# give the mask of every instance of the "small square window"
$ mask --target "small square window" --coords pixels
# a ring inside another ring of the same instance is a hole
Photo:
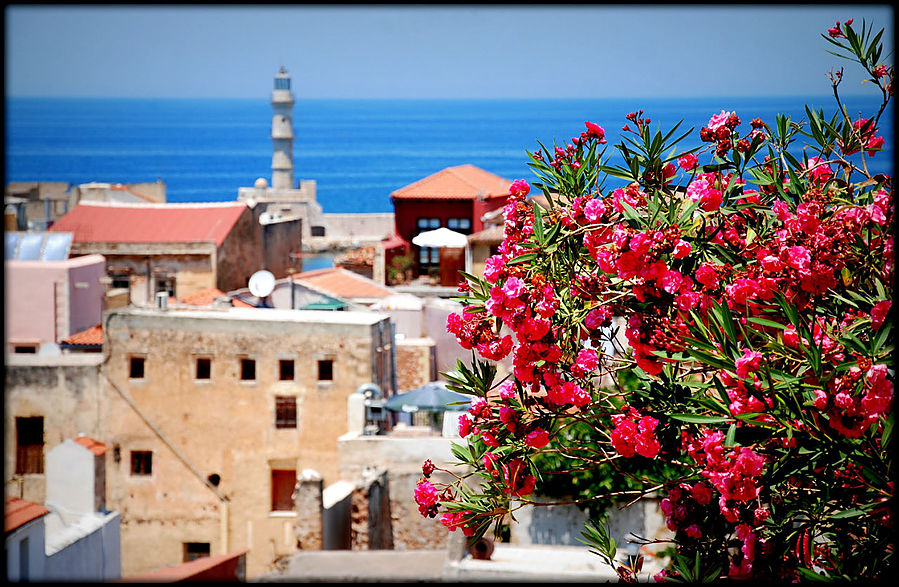
[[[297,424],[297,406],[295,397],[281,396],[275,397],[275,422],[276,428],[296,428]]]
[[[240,379],[243,381],[254,381],[256,378],[255,368],[256,364],[255,360],[250,358],[242,358],[240,363],[241,369]]]
[[[324,359],[318,361],[318,381],[333,381],[333,359]]]
[[[183,562],[189,562],[197,559],[210,556],[210,543],[206,542],[187,542],[183,544]]]
[[[131,476],[148,476],[152,474],[152,451],[131,451]]]
[[[290,359],[283,359],[279,361],[279,380],[284,381],[292,381],[295,379],[294,370],[294,360]]]
[[[207,380],[211,379],[211,358],[207,357],[199,357],[196,359],[195,374],[195,379],[200,380]]]
[[[133,356],[129,358],[129,378],[134,379],[143,379],[145,375],[145,358],[143,357]]]

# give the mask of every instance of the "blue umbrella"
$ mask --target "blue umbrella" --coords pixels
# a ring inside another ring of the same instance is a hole
[[[461,410],[465,410],[469,408],[471,396],[448,390],[445,383],[440,381],[432,381],[421,387],[411,391],[393,396],[385,402],[384,407],[389,410],[396,412],[407,412],[428,411],[433,412]],[[457,405],[451,405],[459,402],[465,403]]]

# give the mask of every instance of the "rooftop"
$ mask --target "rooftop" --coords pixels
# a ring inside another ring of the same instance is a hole
[[[5,503],[5,532],[8,533],[24,525],[49,513],[47,508],[41,505],[14,497],[7,497]]]
[[[103,345],[103,333],[101,323],[82,331],[74,334],[60,341],[60,344],[71,346],[87,346],[91,347]]]
[[[211,306],[216,299],[223,297],[229,297],[228,294],[217,288],[214,287],[186,296],[177,301],[181,303],[193,306]],[[232,305],[235,307],[244,307],[249,308],[256,307],[237,298],[232,298]]]
[[[57,221],[49,230],[56,232],[74,232],[74,243],[161,243],[214,242],[217,246],[221,245],[247,206],[245,202],[228,202],[192,204],[130,204],[103,202],[83,201]]]
[[[109,448],[107,445],[87,436],[79,436],[72,440],[91,451],[95,455],[99,456],[104,454]]]
[[[294,281],[326,294],[346,299],[373,298],[385,298],[396,293],[372,280],[348,270],[336,267],[307,271],[293,276]]]
[[[190,319],[206,320],[286,323],[368,325],[372,325],[388,318],[387,314],[365,311],[346,311],[336,312],[332,311],[276,309],[272,308],[247,308],[199,309],[170,307],[164,311],[153,308],[130,307],[113,310],[116,314],[153,318],[153,324],[168,318],[180,322]]]
[[[507,196],[511,181],[470,164],[449,167],[399,189],[391,193],[391,199],[461,199],[472,200],[481,198],[486,199]]]

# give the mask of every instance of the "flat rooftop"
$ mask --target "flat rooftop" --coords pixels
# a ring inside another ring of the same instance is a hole
[[[189,319],[223,321],[270,322],[316,324],[372,325],[389,318],[389,314],[376,312],[364,311],[297,310],[264,308],[223,308],[219,309],[170,307],[166,309],[129,307],[113,310],[109,313],[157,319]]]

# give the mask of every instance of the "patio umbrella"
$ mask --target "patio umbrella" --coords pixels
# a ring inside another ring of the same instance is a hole
[[[469,407],[471,396],[451,391],[446,388],[446,383],[434,381],[414,390],[394,396],[387,400],[384,405],[386,409],[396,412],[408,412],[427,411],[434,412],[464,410]],[[466,402],[460,405],[446,405],[454,402]]]
[[[467,244],[467,237],[460,233],[451,230],[445,227],[442,227],[437,229],[420,233],[412,239],[412,243],[418,246],[423,247],[442,248],[446,247],[453,248],[464,248]]]

